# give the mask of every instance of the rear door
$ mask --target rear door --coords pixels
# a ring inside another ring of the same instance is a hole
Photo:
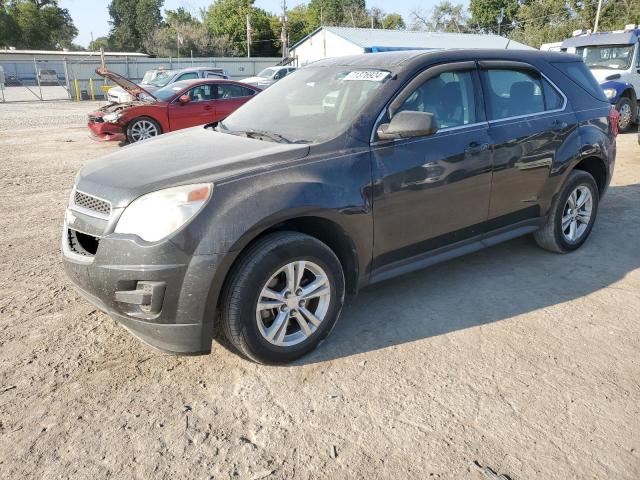
[[[174,100],[169,106],[169,121],[171,130],[176,130],[213,122],[215,115],[215,84],[202,84],[190,88],[184,95],[188,95],[190,99],[189,103],[183,104],[179,101],[179,97]]]
[[[217,92],[215,104],[215,121],[222,120],[251,98],[256,92],[250,88],[230,83],[218,83],[214,86]]]
[[[542,203],[550,194],[544,190],[550,185],[548,181],[556,153],[576,127],[575,115],[567,107],[567,99],[555,85],[531,65],[518,62],[492,61],[479,62],[489,127],[489,134],[494,152],[492,190],[489,211],[490,226],[494,229],[539,217],[546,208]]]

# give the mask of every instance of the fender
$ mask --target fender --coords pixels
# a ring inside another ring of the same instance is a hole
[[[631,99],[633,105],[637,104],[637,97],[636,93],[632,84],[625,82],[618,81],[614,80],[610,80],[600,84],[603,90],[606,89],[611,89],[615,90],[615,95],[608,99],[611,104],[615,105],[619,100],[623,93],[628,92]]]

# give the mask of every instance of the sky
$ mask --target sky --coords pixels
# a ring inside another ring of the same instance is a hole
[[[79,32],[74,43],[87,47],[92,37],[94,38],[107,35],[109,30],[107,5],[111,2],[107,0],[60,0],[58,5],[68,9]],[[407,23],[411,22],[410,13],[413,9],[420,8],[428,10],[436,4],[437,0],[386,0],[367,0],[367,8],[377,7],[387,12],[396,12],[401,14]],[[209,6],[213,0],[165,0],[163,9],[175,9],[179,7],[184,7],[194,13],[198,13],[201,8]],[[255,6],[271,12],[281,12],[281,0],[255,0]],[[288,0],[286,5],[290,8],[298,4],[307,3],[303,0]]]

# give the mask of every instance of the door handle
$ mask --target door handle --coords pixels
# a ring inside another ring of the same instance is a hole
[[[205,105],[204,108],[204,110],[211,110],[213,107],[209,105]]]
[[[567,123],[559,120],[555,120],[552,124],[552,125],[551,129],[554,131],[560,131],[564,130],[567,126]]]
[[[465,154],[470,155],[475,155],[480,153],[488,149],[490,144],[486,143],[482,143],[474,141],[469,144],[469,146],[464,150]]]

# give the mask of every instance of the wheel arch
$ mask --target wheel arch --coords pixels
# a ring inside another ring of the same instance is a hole
[[[225,273],[224,283],[229,279],[229,274],[249,247],[257,241],[271,233],[285,231],[293,231],[306,234],[323,242],[336,254],[343,268],[345,279],[346,290],[350,293],[357,293],[359,281],[359,266],[358,251],[351,237],[337,221],[318,214],[307,214],[277,220],[247,233],[234,244],[230,251],[236,252],[233,261]]]
[[[608,171],[605,163],[603,159],[597,156],[589,156],[582,159],[578,162],[575,165],[571,170],[580,170],[589,173],[594,179],[598,187],[598,192],[601,197],[606,190],[607,186]]]

